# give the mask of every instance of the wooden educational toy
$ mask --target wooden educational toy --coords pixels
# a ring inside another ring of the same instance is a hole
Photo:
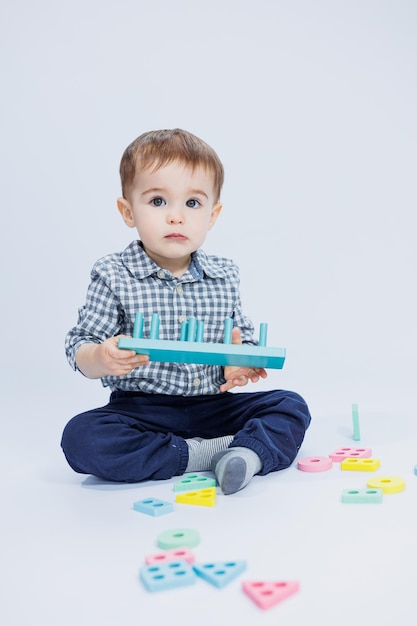
[[[359,414],[358,405],[356,404],[352,404],[352,411],[353,433],[353,439],[356,441],[360,441],[360,431]]]
[[[168,513],[173,512],[173,503],[164,501],[153,498],[148,498],[136,502],[132,505],[134,510],[140,512],[156,517]]]
[[[190,473],[185,475],[181,480],[174,484],[174,492],[194,491],[211,487],[216,487],[217,484],[216,479],[210,477],[204,476],[197,474]]]
[[[140,571],[140,578],[147,589],[151,592],[181,587],[194,584],[197,577],[191,565],[184,560],[175,560],[164,563],[148,565],[143,566]]]
[[[188,491],[176,494],[176,502],[183,504],[197,505],[204,506],[209,506],[214,507],[216,500],[216,487],[208,487],[210,488],[199,489],[195,491]]]
[[[169,561],[184,560],[191,565],[195,561],[195,557],[193,553],[190,549],[186,547],[167,550],[154,554],[147,555],[145,558],[145,564],[150,565],[164,563]]]
[[[158,547],[164,550],[185,547],[193,548],[199,544],[200,540],[200,536],[198,531],[194,529],[189,529],[179,528],[177,529],[169,530],[162,533],[158,536],[157,541]]]
[[[246,569],[246,561],[233,561],[213,563],[195,564],[193,566],[194,572],[201,578],[207,582],[218,588],[222,588],[232,581]]]
[[[379,476],[374,478],[367,481],[367,487],[376,489],[380,488],[384,494],[389,494],[401,492],[405,489],[405,481],[401,477],[393,476]]]
[[[306,457],[299,460],[297,466],[299,470],[307,472],[319,472],[326,471],[331,469],[333,464],[332,460],[329,456],[319,456],[315,457]]]
[[[374,471],[379,468],[380,464],[380,460],[376,458],[372,458],[347,458],[341,461],[340,466],[342,470],[372,471]]]
[[[372,453],[371,448],[358,448],[344,447],[337,450],[329,455],[333,462],[340,462],[347,458],[367,458],[371,457]]]
[[[262,609],[266,610],[279,603],[293,594],[299,591],[299,585],[298,581],[244,581],[242,584],[243,591]]]
[[[159,331],[160,319],[157,313],[152,314],[149,338],[143,338],[144,322],[144,317],[142,313],[136,313],[132,337],[121,337],[118,342],[118,348],[132,350],[139,354],[148,355],[151,361],[164,362],[190,363],[210,365],[229,366],[237,366],[257,368],[283,369],[286,353],[285,348],[271,348],[266,346],[267,336],[267,323],[261,323],[258,345],[232,344],[233,319],[225,318],[223,344],[204,342],[204,323],[192,317],[182,323],[180,331],[180,340],[159,340]]]
[[[341,499],[343,503],[381,503],[383,499],[383,493],[382,489],[378,488],[372,489],[368,488],[366,489],[349,489],[343,490]]]

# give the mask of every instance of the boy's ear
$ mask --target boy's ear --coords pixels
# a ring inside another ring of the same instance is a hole
[[[132,228],[135,226],[132,209],[129,202],[124,198],[117,198],[117,205],[119,212],[122,216],[123,220],[128,227]]]
[[[217,203],[213,208],[213,209],[210,216],[209,225],[209,230],[213,227],[222,209],[222,205],[221,203]]]

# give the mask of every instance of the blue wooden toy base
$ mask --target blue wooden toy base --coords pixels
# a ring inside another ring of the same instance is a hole
[[[198,342],[190,342],[159,340],[127,338],[119,338],[118,348],[133,350],[137,353],[148,355],[151,361],[205,364],[225,366],[229,365],[258,368],[282,369],[285,361],[285,348],[270,348],[250,345],[214,344]]]
[[[146,339],[142,338],[143,328],[143,314],[136,315],[133,337],[121,337],[118,342],[118,348],[132,350],[139,354],[148,355],[151,361],[162,362],[173,362],[189,364],[197,364],[259,368],[282,369],[285,361],[286,353],[285,348],[270,348],[266,346],[266,336],[267,324],[261,324],[259,345],[254,346],[246,344],[239,345],[230,343],[233,323],[229,318],[225,320],[224,343],[205,343],[203,340],[204,326],[194,318],[190,318],[181,331],[180,341],[159,340],[159,318],[158,314],[153,314],[150,330],[150,338]]]

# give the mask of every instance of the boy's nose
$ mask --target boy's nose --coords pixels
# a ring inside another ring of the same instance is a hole
[[[180,224],[184,222],[184,216],[182,212],[178,210],[174,211],[171,211],[168,215],[167,217],[170,224]]]

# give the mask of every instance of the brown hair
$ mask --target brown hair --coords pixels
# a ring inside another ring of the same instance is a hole
[[[123,198],[127,194],[134,181],[137,168],[149,169],[152,165],[157,169],[175,161],[194,168],[201,166],[213,173],[216,201],[220,200],[220,195],[224,179],[224,168],[216,152],[205,142],[187,131],[178,129],[160,130],[146,132],[141,135],[130,144],[123,153],[120,165],[120,174]]]

